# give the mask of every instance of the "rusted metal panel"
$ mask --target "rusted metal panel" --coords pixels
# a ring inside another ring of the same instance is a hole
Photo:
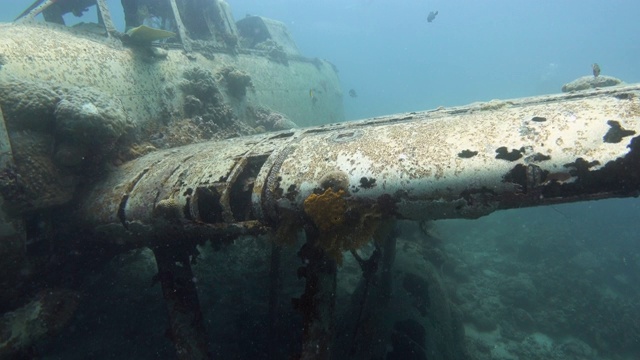
[[[158,211],[170,211],[173,207],[181,220],[201,224],[203,234],[215,234],[222,235],[229,226],[211,226],[238,222],[241,228],[230,232],[239,234],[264,231],[257,225],[249,222],[242,225],[243,221],[251,218],[235,219],[232,213],[232,189],[247,166],[260,166],[277,143],[272,133],[246,138],[236,138],[218,142],[201,143],[168,150],[155,152],[137,160],[125,164],[116,169],[112,173],[83,196],[82,204],[78,212],[81,219],[92,226],[97,226],[107,234],[116,232],[128,241],[138,234],[147,234],[151,232],[153,223]],[[245,207],[250,208],[250,187]],[[256,164],[249,161],[257,157],[260,161]],[[192,225],[190,231],[197,232]]]
[[[611,197],[636,196],[640,187],[638,135],[640,131],[640,84],[614,89],[474,104],[462,107],[396,115],[354,122],[193,145],[152,154],[122,166],[113,173],[86,198],[84,216],[97,224],[117,223],[124,217],[129,223],[150,224],[159,200],[172,198],[185,213],[186,221],[202,221],[209,224],[257,220],[268,226],[280,221],[283,213],[294,214],[299,219],[310,219],[304,202],[313,194],[318,198],[329,188],[335,189],[329,195],[340,198],[347,212],[357,208],[376,208],[376,215],[412,219],[475,218],[500,209]],[[232,203],[239,199],[252,209],[251,215],[238,219],[228,212]],[[233,197],[232,188],[236,182],[248,179],[253,187],[249,195]],[[212,209],[207,200],[219,202],[220,211],[228,211],[218,217],[197,213],[204,207]],[[215,189],[219,195],[197,202],[193,199],[198,188]],[[126,192],[128,198],[124,207],[120,204]]]

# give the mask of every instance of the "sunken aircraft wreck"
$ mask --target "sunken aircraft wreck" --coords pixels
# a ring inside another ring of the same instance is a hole
[[[105,292],[146,293],[151,285],[165,307],[162,319],[139,317],[133,321],[163,328],[141,337],[129,332],[138,347],[173,347],[178,359],[232,358],[234,351],[260,358],[381,358],[410,344],[401,325],[424,322],[426,302],[394,296],[395,221],[476,218],[504,209],[639,195],[640,185],[640,84],[391,115],[342,124],[342,94],[334,67],[326,61],[301,57],[281,22],[253,16],[234,23],[226,2],[166,0],[154,16],[164,29],[128,22],[128,32],[116,32],[104,0],[80,2],[39,1],[15,23],[0,25],[0,190],[2,205],[0,220],[0,311],[0,356],[27,354],[36,344],[65,329],[85,301],[81,287],[105,269],[134,268]],[[437,282],[429,280],[429,304],[439,310],[429,314],[441,328],[427,334],[427,345],[438,349],[437,359],[462,359],[460,320],[438,293]],[[336,285],[341,266],[346,262],[356,262],[363,270],[351,297],[336,298]],[[107,312],[135,315],[154,302],[134,297],[124,302],[105,294]],[[63,14],[95,11],[97,22],[65,27]],[[254,293],[254,306],[245,307],[239,292],[220,293],[217,285],[228,282]],[[182,21],[198,2],[197,21]],[[284,284],[301,281],[297,295]],[[136,15],[149,14],[149,8],[138,8]],[[215,255],[228,250],[223,259]],[[46,22],[35,20],[42,13]]]

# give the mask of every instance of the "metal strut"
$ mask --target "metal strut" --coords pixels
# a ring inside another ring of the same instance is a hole
[[[170,326],[168,330],[169,337],[175,345],[178,359],[212,359],[208,349],[207,337],[194,280],[194,275],[192,271],[189,256],[186,252],[175,246],[163,245],[152,248],[158,268],[158,273],[154,279],[160,283],[168,311]]]
[[[196,247],[198,240],[188,234],[172,199],[158,202],[155,206],[153,216],[153,221],[155,232],[152,236],[150,247],[154,254],[158,271],[153,280],[160,283],[169,318],[168,338],[174,343],[178,359],[185,360],[189,359],[204,360],[213,358],[208,348],[208,342],[194,276],[191,265],[199,253]]]
[[[335,302],[337,265],[335,260],[331,257],[321,248],[315,244],[316,238],[307,231],[307,241],[300,250],[298,255],[307,265],[298,269],[298,276],[306,278],[305,291],[300,298],[291,300],[294,307],[303,314],[303,340],[302,349],[299,359],[304,360],[322,360],[331,358],[332,342],[335,329]]]

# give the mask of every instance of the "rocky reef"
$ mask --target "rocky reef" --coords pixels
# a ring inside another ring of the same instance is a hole
[[[285,115],[281,113],[273,111],[267,108],[258,106],[259,107],[250,107],[247,108],[247,113],[249,120],[255,124],[257,132],[274,131],[285,130],[298,127],[298,126]]]
[[[182,112],[184,116],[169,120],[163,124],[156,124],[145,130],[145,134],[141,136],[142,142],[148,144],[138,146],[146,149],[150,146],[157,148],[169,148],[208,140],[235,137],[254,133],[253,129],[238,118],[233,109],[226,101],[221,88],[225,88],[230,96],[245,97],[247,89],[251,87],[251,78],[245,73],[229,67],[216,74],[202,67],[193,67],[184,71],[182,80],[179,87],[183,98],[183,107]]]
[[[0,190],[5,198],[10,200],[15,211],[20,212],[63,204],[71,199],[77,183],[91,171],[99,169],[114,153],[117,142],[133,127],[120,102],[115,98],[96,89],[89,88],[65,87],[43,81],[30,81],[11,79],[0,83],[0,101],[2,106],[16,166],[5,168],[0,176]]]
[[[506,359],[552,359],[561,360],[632,359],[640,350],[637,339],[640,334],[640,326],[636,320],[640,311],[640,293],[637,286],[640,255],[634,245],[633,226],[616,229],[609,227],[606,218],[599,216],[603,211],[609,212],[622,223],[633,220],[634,216],[624,214],[619,199],[595,203],[588,211],[578,205],[566,205],[554,211],[539,208],[497,213],[473,222],[457,220],[437,222],[430,232],[446,239],[435,246],[448,255],[440,266],[442,278],[450,291],[451,300],[461,312],[466,332],[466,343],[471,360]],[[422,252],[430,259],[430,253]]]
[[[569,92],[578,91],[596,88],[607,87],[612,86],[619,85],[623,83],[620,79],[614,77],[601,75],[599,76],[585,76],[581,77],[562,86],[562,92]]]
[[[44,290],[37,294],[33,300],[20,308],[3,314],[0,318],[0,358],[7,359],[14,359],[27,353],[27,349],[43,336],[52,336],[61,331],[71,320],[80,301],[80,294],[74,291],[61,289],[54,289],[50,290]]]
[[[247,89],[253,89],[252,81],[250,75],[243,71],[239,70],[234,67],[230,66],[226,66],[218,72],[226,86],[228,94],[234,98],[239,100],[243,99],[246,95]]]

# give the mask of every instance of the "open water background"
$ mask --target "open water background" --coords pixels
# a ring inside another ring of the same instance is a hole
[[[640,45],[638,27],[640,2],[628,0],[574,0],[560,1],[488,0],[482,1],[460,0],[437,1],[403,0],[228,0],[237,20],[248,14],[270,17],[285,22],[304,56],[325,58],[337,65],[345,94],[345,112],[348,120],[401,112],[424,110],[442,106],[464,105],[471,102],[539,95],[559,92],[563,84],[591,73],[591,64],[597,62],[602,67],[602,75],[615,76],[628,83],[640,82]],[[568,294],[562,301],[574,301],[578,307],[579,289],[572,295],[571,289],[575,282],[588,281],[587,289],[598,288],[602,291],[590,293],[594,313],[584,313],[589,307],[582,307],[576,317],[600,319],[594,326],[613,326],[603,330],[604,334],[626,329],[613,329],[614,324],[633,324],[610,317],[619,316],[640,318],[637,302],[624,311],[616,311],[615,304],[632,304],[640,295],[637,275],[640,271],[640,203],[636,198],[582,203],[542,208],[500,212],[478,220],[441,222],[437,227],[442,239],[451,241],[451,255],[487,277],[507,278],[504,264],[518,274],[530,278],[540,294],[545,292],[541,283],[552,269],[577,276],[566,282],[559,274],[553,286],[566,287]],[[578,331],[586,324],[577,322],[566,331],[575,330],[574,336],[601,350],[595,358],[619,359],[614,340],[604,340],[604,345],[595,343],[598,331]],[[30,2],[4,1],[0,6],[0,21],[11,21]],[[615,297],[614,308],[608,314],[596,313],[608,296]],[[435,20],[429,24],[426,17],[431,10],[440,12]],[[633,359],[634,344],[625,343],[627,356]],[[529,313],[540,316],[545,310],[535,306]],[[114,20],[123,28],[122,14],[114,13]],[[353,88],[359,96],[352,98],[346,94]],[[499,339],[495,343],[506,348],[507,340]],[[483,283],[480,278],[471,278],[470,283]],[[638,332],[637,324],[627,332]],[[549,306],[548,313],[559,310]],[[552,306],[542,299],[540,304]]]

